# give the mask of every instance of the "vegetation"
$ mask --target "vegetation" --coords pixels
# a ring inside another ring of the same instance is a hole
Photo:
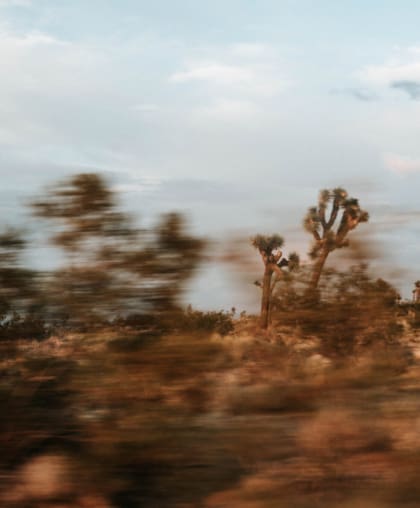
[[[260,324],[263,329],[267,329],[270,318],[270,309],[272,301],[272,297],[273,291],[277,282],[285,276],[281,268],[286,265],[292,270],[297,268],[299,264],[299,256],[295,253],[291,253],[288,260],[281,261],[282,253],[280,250],[284,242],[283,238],[279,235],[275,234],[270,236],[257,235],[251,240],[252,246],[259,250],[264,266],[263,280],[261,286],[262,290],[261,307]]]
[[[104,320],[121,312],[166,310],[175,308],[184,283],[192,276],[201,256],[203,241],[187,234],[185,222],[179,214],[171,213],[163,217],[153,230],[138,230],[132,225],[129,217],[118,209],[115,197],[104,179],[96,174],[78,174],[58,184],[47,191],[46,196],[35,201],[32,205],[35,215],[52,223],[50,241],[64,251],[66,263],[53,273],[48,273],[45,282],[48,295],[48,307],[51,315],[75,322]]]
[[[360,208],[358,200],[353,198],[349,198],[347,192],[341,188],[336,188],[332,190],[322,190],[319,195],[318,206],[309,208],[304,220],[304,226],[306,230],[312,234],[314,241],[310,254],[311,257],[314,261],[312,272],[308,287],[308,294],[313,297],[315,295],[323,268],[330,253],[335,250],[348,246],[348,234],[361,223],[368,221],[369,216],[367,212]]]
[[[15,508],[60,507],[67,508],[204,507],[300,508],[324,507],[411,508],[418,505],[419,401],[419,302],[401,304],[397,291],[387,281],[373,277],[366,262],[339,269],[324,265],[330,252],[347,245],[349,232],[369,217],[344,190],[322,191],[319,204],[308,212],[305,224],[314,239],[312,262],[300,264],[297,254],[282,258],[283,237],[256,235],[251,242],[264,263],[260,317],[235,311],[204,311],[182,306],[182,295],[203,257],[204,240],[189,234],[184,218],[175,212],[161,216],[151,228],[137,228],[131,218],[119,209],[115,194],[100,175],[86,174],[72,177],[52,187],[32,203],[33,213],[48,224],[49,241],[63,253],[60,268],[39,273],[24,266],[22,253],[29,243],[20,232],[7,228],[0,236],[0,398],[3,416],[0,420],[0,506]]]

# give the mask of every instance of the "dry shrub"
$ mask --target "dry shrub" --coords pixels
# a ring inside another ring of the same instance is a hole
[[[303,424],[297,435],[297,442],[305,453],[319,457],[332,457],[349,454],[371,451],[379,451],[389,450],[391,445],[390,439],[384,430],[368,421],[366,414],[360,414],[346,409],[326,408],[321,410],[311,419]]]
[[[305,296],[305,287],[302,282],[289,278],[279,288],[276,296],[274,316],[277,322],[299,327],[304,335],[317,335],[322,341],[322,354],[329,356],[347,356],[356,352],[361,348],[377,343],[384,344],[396,342],[404,330],[399,321],[396,290],[387,282],[382,279],[372,279],[368,273],[366,264],[361,264],[343,272],[332,270],[326,271],[320,290],[322,298],[317,300],[308,300]]]

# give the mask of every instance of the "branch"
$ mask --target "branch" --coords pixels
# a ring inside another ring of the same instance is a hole
[[[312,229],[312,233],[316,241],[321,241],[321,237],[318,232],[318,231],[314,229],[313,231]],[[325,227],[324,230],[325,232]]]
[[[335,198],[334,197],[333,208],[331,212],[330,218],[327,223],[326,225],[326,229],[329,230],[333,225],[337,217],[339,209],[339,199],[337,196]]]
[[[351,218],[347,211],[345,211],[341,220],[340,225],[337,231],[336,240],[337,245],[341,245],[343,243],[344,239],[349,231],[355,227],[355,225],[354,224],[353,228],[351,223],[354,219]]]

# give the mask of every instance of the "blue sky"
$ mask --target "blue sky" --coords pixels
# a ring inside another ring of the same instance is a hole
[[[418,258],[420,159],[420,36],[418,31],[419,1],[396,1],[264,0],[159,0],[149,1],[111,0],[0,0],[0,174],[4,177],[0,197],[1,214],[11,223],[25,220],[19,205],[52,181],[79,171],[103,171],[119,192],[126,207],[146,220],[162,210],[179,209],[189,213],[194,231],[218,238],[245,238],[257,232],[281,232],[286,238],[286,249],[307,252],[309,240],[300,226],[306,208],[316,202],[319,188],[343,186],[372,214],[370,224],[360,226],[359,239],[369,238],[378,254],[370,261],[379,274],[391,279],[407,297],[413,281],[419,279]],[[227,265],[210,293],[195,289],[190,297],[214,306],[251,305],[227,287]],[[238,284],[258,271],[258,260],[250,250],[250,265],[237,278]],[[210,283],[206,275],[197,287]]]

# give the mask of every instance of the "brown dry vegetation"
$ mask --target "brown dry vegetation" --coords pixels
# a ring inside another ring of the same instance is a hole
[[[0,393],[3,409],[0,437],[1,506],[14,507],[196,507],[211,508],[354,507],[381,508],[418,506],[420,493],[417,479],[420,469],[420,398],[420,370],[416,356],[420,336],[415,329],[393,341],[356,348],[350,356],[327,355],[322,334],[309,334],[294,326],[278,326],[261,335],[251,317],[237,320],[235,332],[225,336],[201,332],[168,332],[160,336],[128,327],[52,337],[42,342],[17,341],[3,344]]]

